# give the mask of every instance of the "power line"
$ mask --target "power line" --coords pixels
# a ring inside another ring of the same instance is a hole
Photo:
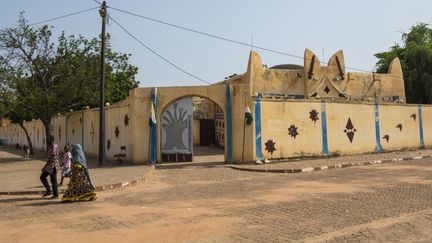
[[[182,26],[174,24],[164,21],[149,17],[128,11],[113,7],[108,6],[108,8],[127,14],[154,22],[172,27],[202,35],[213,38],[229,42],[248,47],[251,47],[250,43],[248,43],[220,36],[197,30]],[[297,55],[273,49],[260,46],[253,45],[253,49],[254,48],[262,50],[273,53],[287,56],[299,59],[311,61],[313,58],[307,58]],[[366,70],[362,69],[353,67],[345,66],[345,69],[356,71],[369,73],[374,71]],[[389,73],[382,73],[388,76],[398,78],[402,78],[399,76],[393,75]],[[326,63],[323,59],[321,62],[323,64],[338,66],[339,65]],[[409,79],[402,77],[404,79],[410,81]]]
[[[29,24],[29,26],[37,25],[48,22],[55,20],[56,20],[68,17],[79,14],[93,10],[98,8],[100,7],[95,7],[91,8],[83,10],[68,14],[53,18],[41,21],[34,23]]]
[[[163,60],[175,68],[184,73],[198,80],[207,84],[211,84],[211,83],[185,70],[172,62],[155,51],[145,44],[131,33],[118,22],[113,18],[111,17],[109,18],[115,23],[125,32],[139,43],[145,48],[149,51]]]
[[[189,28],[181,26],[164,21],[145,16],[120,9],[114,7],[108,6],[110,8],[117,11],[134,16],[155,22],[161,24],[169,26],[187,31],[202,35],[221,40],[241,45],[249,47],[252,46],[248,43],[228,38],[219,36],[201,31],[196,30]],[[254,48],[274,53],[291,57],[304,60],[305,58],[301,56],[281,51],[260,46],[253,45]],[[349,69],[357,71],[366,72],[371,72],[369,71],[357,68],[349,67],[345,66],[346,69]],[[325,63],[323,59],[322,63]]]

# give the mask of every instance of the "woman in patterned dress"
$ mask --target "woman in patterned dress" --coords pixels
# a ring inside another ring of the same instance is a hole
[[[91,201],[96,199],[95,188],[90,178],[88,171],[87,162],[83,150],[79,144],[72,144],[72,169],[70,181],[68,187],[63,196],[62,200],[63,202],[80,201]]]

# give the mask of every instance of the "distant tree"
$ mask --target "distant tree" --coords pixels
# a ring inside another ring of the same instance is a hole
[[[17,27],[0,30],[0,55],[6,67],[3,71],[7,72],[8,82],[3,83],[13,95],[15,104],[8,107],[8,114],[18,121],[31,114],[42,121],[46,132],[45,137],[52,135],[51,121],[55,114],[69,111],[71,109],[81,109],[86,106],[94,107],[98,106],[100,75],[100,41],[96,38],[89,40],[81,36],[76,37],[72,35],[67,37],[62,33],[56,43],[52,42],[52,36],[51,27],[45,26],[34,28],[30,27],[21,13]],[[127,97],[129,90],[138,86],[135,76],[138,68],[127,63],[130,55],[113,52],[110,47],[108,35],[107,40],[106,65],[106,101],[114,103]],[[2,102],[3,106],[8,102]]]
[[[34,154],[33,145],[28,132],[24,124],[25,120],[30,121],[35,117],[31,111],[27,110],[25,106],[23,106],[21,100],[17,98],[15,90],[15,86],[18,82],[15,78],[22,78],[23,75],[21,75],[8,65],[4,58],[0,57],[0,117],[8,117],[13,123],[17,123],[24,130],[29,148],[30,154]]]
[[[375,54],[378,59],[376,66],[378,72],[386,73],[393,58],[397,57],[400,59],[404,75],[406,96],[409,103],[432,103],[432,29],[430,25],[421,23],[411,27],[410,32],[402,34],[402,45],[396,43],[389,51]]]

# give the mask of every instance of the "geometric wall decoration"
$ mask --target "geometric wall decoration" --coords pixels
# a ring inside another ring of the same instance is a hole
[[[298,134],[299,136],[298,130],[297,132],[298,127],[296,127],[296,126],[292,124],[288,129],[289,135],[295,139]]]
[[[409,117],[412,117],[415,122],[416,120],[416,114],[413,114]]]
[[[350,118],[348,120],[345,128],[344,131],[346,134],[350,142],[351,143],[352,143],[354,136],[357,131],[354,127],[352,122]]]
[[[388,144],[389,140],[389,135],[384,135],[383,138],[384,139],[387,141]]]
[[[397,124],[396,128],[399,128],[401,132],[402,130],[402,124]]]
[[[265,150],[266,150],[271,154],[273,154],[274,151],[276,151],[275,145],[276,143],[272,141],[274,140],[268,140],[265,144]]]
[[[115,137],[118,138],[119,136],[120,131],[119,130],[118,126],[116,126],[115,129]]]
[[[129,118],[127,114],[124,116],[124,125],[127,126],[129,125]]]
[[[95,136],[95,131],[93,122],[92,120],[91,125],[90,132],[89,133],[91,137],[92,144],[93,144]]]
[[[310,117],[309,118],[315,123],[317,122],[315,121],[319,120],[318,116],[318,113],[314,108],[313,110],[308,113],[310,113]]]
[[[111,146],[111,140],[109,139],[108,138],[106,142],[107,146],[106,144],[107,148],[107,150],[110,150]]]

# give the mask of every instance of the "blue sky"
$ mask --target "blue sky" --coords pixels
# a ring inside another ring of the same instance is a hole
[[[216,1],[204,0],[166,1],[125,0],[108,0],[107,5],[212,34],[249,43],[252,35],[254,45],[260,46],[302,56],[306,47],[317,53],[321,61],[324,54],[325,62],[335,52],[340,49],[344,50],[346,65],[364,70],[373,70],[376,62],[375,53],[385,51],[396,42],[400,42],[401,32],[408,31],[412,25],[421,22],[432,23],[432,1],[422,0],[403,1],[399,0],[371,0],[355,1],[333,0],[322,1],[314,0],[299,1],[275,0],[235,0],[220,0]],[[217,82],[234,73],[245,73],[250,48],[210,38],[159,24],[111,10],[109,10],[112,17],[119,22],[144,43],[177,65],[211,83]],[[139,68],[138,79],[141,87],[164,86],[201,85],[203,83],[175,69],[145,49],[113,23],[106,28],[112,37],[112,46],[115,51],[133,54],[130,61]],[[0,28],[15,26],[20,11],[25,11],[25,17],[32,23],[97,6],[93,0],[44,0],[32,1],[18,0],[10,1],[2,0],[2,7],[0,11]],[[101,30],[99,12],[94,11],[50,22],[56,35],[64,30],[68,34],[81,34],[89,38],[98,36]],[[301,64],[303,60],[258,50],[264,63],[270,66],[285,63]]]

